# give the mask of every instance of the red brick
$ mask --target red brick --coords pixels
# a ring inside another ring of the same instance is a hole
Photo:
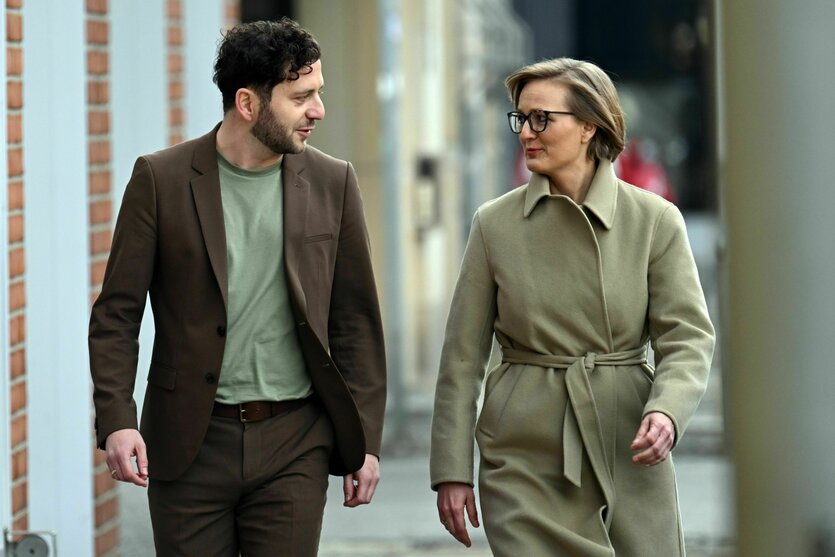
[[[23,139],[22,116],[21,112],[7,115],[7,142],[10,144],[14,144],[21,143]]]
[[[26,481],[25,481],[12,488],[12,514],[16,514],[22,510],[27,506],[28,498],[28,486]]]
[[[106,170],[97,170],[89,173],[89,193],[92,194],[109,193],[111,190],[111,179],[112,179],[110,171]]]
[[[180,80],[173,80],[169,82],[168,89],[168,96],[169,100],[179,100],[183,98],[183,82]]]
[[[27,415],[23,413],[13,419],[12,419],[10,428],[11,432],[11,441],[10,448],[14,449],[22,444],[27,439],[28,425]]]
[[[16,480],[26,475],[27,474],[28,456],[28,452],[26,446],[13,452],[11,456],[12,474],[12,481]]]
[[[23,4],[23,0],[6,0],[6,7],[12,9],[17,8],[21,8]]]
[[[23,174],[24,167],[23,166],[23,150],[22,146],[17,148],[10,148],[7,155],[8,169],[8,177],[10,178],[20,176]]]
[[[26,381],[22,380],[10,386],[10,412],[13,414],[25,408],[27,402]]]
[[[21,48],[13,47],[7,47],[7,75],[21,76],[23,72],[23,51]]]
[[[227,25],[231,27],[237,24],[240,20],[240,1],[227,1],[225,8],[225,17],[227,21]]]
[[[22,214],[9,216],[8,227],[8,240],[10,244],[21,242],[24,236],[24,223]]]
[[[107,0],[86,0],[86,8],[88,13],[101,14],[108,14],[108,4]]]
[[[172,133],[169,137],[169,145],[176,145],[183,142],[183,135],[179,133]]]
[[[110,200],[106,199],[90,203],[90,224],[110,224],[112,217],[112,204]]]
[[[10,358],[10,376],[12,380],[26,373],[26,366],[25,349],[21,348],[11,351]]]
[[[181,73],[183,69],[183,59],[182,55],[176,53],[172,53],[168,55],[168,70],[169,74],[174,74]]]
[[[100,294],[100,289],[94,289],[92,293],[90,295],[90,307],[92,307],[95,303],[97,299]]]
[[[110,143],[107,139],[102,141],[91,141],[89,145],[89,164],[92,165],[109,163],[111,159],[110,147]]]
[[[12,529],[16,531],[29,531],[28,520],[28,513],[25,513],[15,518],[12,524]]]
[[[109,102],[109,83],[105,81],[88,81],[88,103],[93,104],[104,104]]]
[[[91,44],[108,44],[108,38],[109,30],[107,22],[103,21],[87,20],[87,42]]]
[[[183,36],[182,27],[178,25],[170,25],[167,30],[167,44],[170,46],[177,46],[182,45],[183,41]]]
[[[25,252],[23,247],[10,249],[9,256],[9,277],[12,278],[23,275],[25,271]]]
[[[19,179],[15,180],[9,181],[7,190],[8,196],[8,210],[11,211],[23,209],[24,203],[24,192],[23,181]]]
[[[26,324],[25,315],[18,315],[10,319],[10,345],[15,345],[25,340]]]
[[[7,12],[6,16],[7,36],[7,40],[13,42],[22,41],[23,36],[22,17],[20,14],[16,13]]]
[[[7,81],[7,108],[12,109],[19,109],[23,107],[23,97],[22,82],[14,80]]]
[[[25,282],[21,280],[20,281],[10,284],[9,289],[9,310],[13,311],[24,308],[26,304],[26,297]]]
[[[119,502],[118,497],[112,497],[105,501],[96,503],[95,514],[95,525],[100,526],[105,523],[117,518],[119,513]]]
[[[116,482],[112,478],[106,467],[95,474],[94,481],[94,494],[96,498],[116,487]]]
[[[182,18],[182,4],[180,0],[167,0],[166,5],[167,17],[171,19],[178,19]]]
[[[95,543],[95,547],[96,555],[102,555],[116,547],[119,542],[119,530],[115,523],[114,523],[113,527],[103,532],[96,534]]]
[[[108,55],[106,51],[95,51],[91,50],[87,52],[87,73],[94,75],[106,75],[108,72],[109,64],[108,59]]]
[[[88,130],[90,134],[107,134],[110,130],[110,115],[108,110],[90,110],[88,113]]]
[[[94,446],[93,448],[93,453],[94,469],[99,466],[104,464],[106,461],[106,453]],[[94,444],[95,446],[95,438],[94,440]]]
[[[106,268],[106,261],[102,261],[91,264],[91,279],[90,286],[94,286],[102,284]]]
[[[110,249],[112,241],[112,231],[108,229],[92,233],[90,239],[90,254],[91,256],[108,253]]]
[[[172,127],[178,127],[184,125],[184,120],[183,109],[179,107],[172,107],[169,111],[169,125]]]

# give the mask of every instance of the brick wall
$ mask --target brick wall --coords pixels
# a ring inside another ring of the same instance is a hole
[[[184,97],[184,73],[183,44],[184,40],[183,7],[181,0],[166,0],[167,29],[166,40],[168,63],[168,119],[169,131],[168,136],[169,146],[184,141],[184,121],[185,117],[183,101]]]
[[[26,324],[26,297],[24,235],[24,188],[22,111],[23,107],[23,55],[22,0],[6,0],[7,58],[8,197],[9,287],[10,375],[11,447],[12,529],[25,531],[28,527],[28,480],[27,465],[28,459],[27,436],[27,384],[25,356]]]
[[[109,38],[110,32],[108,0],[86,0],[86,44],[88,151],[89,236],[90,254],[90,296],[91,304],[99,294],[112,238],[113,201],[112,194],[110,116],[110,86],[109,71],[110,63]],[[118,554],[119,530],[119,504],[116,482],[111,479],[103,452],[94,449],[94,460],[95,550],[97,556]]]

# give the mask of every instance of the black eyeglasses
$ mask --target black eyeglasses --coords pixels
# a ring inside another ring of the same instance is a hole
[[[549,120],[549,115],[553,114],[572,115],[574,112],[558,111],[533,110],[527,115],[521,112],[515,111],[507,113],[509,126],[512,132],[516,134],[520,134],[526,121],[528,122],[532,131],[538,133],[543,132],[547,127]]]

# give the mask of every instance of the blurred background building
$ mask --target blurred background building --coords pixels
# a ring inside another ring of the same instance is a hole
[[[517,139],[507,128],[505,113],[511,109],[502,81],[512,70],[539,59],[566,56],[592,60],[612,74],[627,115],[629,145],[618,161],[620,177],[676,202],[684,213],[712,315],[721,332],[730,303],[720,305],[720,277],[726,270],[724,233],[718,217],[722,164],[733,164],[723,130],[723,62],[766,66],[755,54],[726,56],[719,43],[721,24],[727,20],[732,53],[741,52],[756,33],[742,24],[740,2],[753,13],[762,10],[776,35],[783,17],[802,30],[827,3],[810,0],[793,11],[776,0],[725,2],[716,0],[145,0],[7,0],[0,26],[6,36],[6,56],[0,63],[8,85],[0,91],[7,123],[0,130],[7,157],[0,157],[0,172],[6,172],[0,203],[9,225],[0,228],[1,310],[0,330],[0,527],[17,532],[55,532],[60,555],[151,555],[148,526],[142,490],[115,486],[94,444],[86,340],[89,307],[99,291],[122,192],[136,156],[206,133],[222,116],[220,96],[211,81],[213,57],[222,30],[238,22],[293,16],[322,43],[327,116],[311,139],[312,145],[355,164],[364,200],[384,316],[390,373],[390,400],[385,434],[384,477],[376,504],[346,515],[328,505],[322,555],[445,555],[456,547],[436,524],[426,465],[433,390],[448,305],[472,215],[480,204],[528,181]],[[720,342],[708,393],[677,454],[685,530],[690,555],[731,555],[734,536],[731,470],[725,450],[723,395],[724,342]],[[141,405],[154,327],[146,314],[135,397]],[[733,88],[731,99],[744,98],[755,77]],[[833,555],[822,533],[815,555]],[[471,555],[489,555],[481,535]],[[835,22],[831,6],[824,13]]]

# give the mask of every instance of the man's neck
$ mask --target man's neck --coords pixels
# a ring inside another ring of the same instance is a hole
[[[240,168],[247,170],[257,170],[273,166],[281,162],[283,155],[277,154],[266,147],[251,134],[249,130],[231,117],[227,116],[223,121],[217,133],[216,140],[216,147],[218,151],[227,161]]]

